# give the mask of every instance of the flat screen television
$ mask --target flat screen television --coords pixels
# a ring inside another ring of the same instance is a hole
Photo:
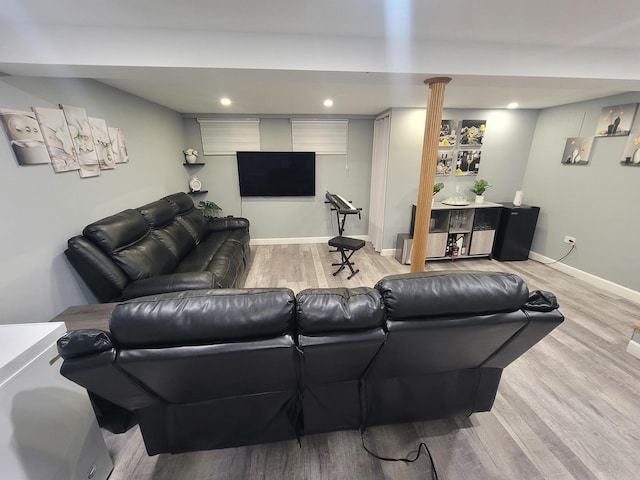
[[[240,193],[241,197],[263,196],[268,197],[293,196],[315,196],[315,152],[274,152],[238,151],[237,159]]]

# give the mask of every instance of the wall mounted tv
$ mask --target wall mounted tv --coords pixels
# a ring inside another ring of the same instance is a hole
[[[293,196],[315,196],[315,152],[278,152],[238,151],[237,159],[240,193],[241,197],[261,196],[266,197]]]

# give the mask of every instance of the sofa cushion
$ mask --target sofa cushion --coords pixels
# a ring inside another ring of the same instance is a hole
[[[374,289],[367,287],[359,287],[355,288],[337,288],[307,289],[302,291],[296,296],[297,310],[297,325],[299,334],[306,335],[321,333],[367,329],[379,327],[384,323],[384,315],[383,306],[380,294]]]
[[[106,252],[110,254],[116,250],[132,244],[140,240],[150,232],[150,228],[141,213],[131,208],[88,225],[83,231],[83,235],[97,244]]]
[[[177,210],[175,205],[163,199],[142,206],[137,209],[151,228],[155,229],[163,227],[174,220]]]
[[[519,309],[527,302],[529,294],[526,284],[516,275],[499,272],[472,272],[442,271],[438,272],[424,272],[387,276],[380,280],[375,287],[382,296],[389,320],[422,320],[436,317],[473,314],[482,314],[515,311]]]
[[[110,329],[114,343],[124,348],[134,348],[187,345],[198,345],[264,338],[270,338],[291,333],[294,313],[294,295],[291,290],[284,288],[270,289],[230,289],[187,291],[139,298],[122,303],[115,307],[110,320]]]
[[[141,213],[135,210],[129,209],[94,223],[86,227],[83,232],[84,236],[98,244],[128,276],[132,281],[172,272],[176,268],[177,258],[159,240],[151,235],[151,230],[144,217]]]
[[[193,250],[196,245],[194,238],[184,227],[180,222],[174,220],[174,221],[160,229],[153,230],[151,234],[154,238],[158,239],[176,258],[179,261],[183,259],[187,254]]]

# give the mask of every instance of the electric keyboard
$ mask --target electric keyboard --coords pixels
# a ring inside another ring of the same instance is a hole
[[[333,194],[327,191],[325,197],[337,210],[338,214],[358,214],[362,210],[357,208],[338,194]]]

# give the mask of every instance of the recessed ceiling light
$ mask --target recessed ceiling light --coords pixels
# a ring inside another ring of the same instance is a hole
[[[518,107],[520,105],[516,102],[512,102],[507,105],[507,109],[514,109]]]
[[[329,99],[325,99],[323,103],[325,107],[329,107],[333,106],[333,100]]]
[[[220,103],[225,106],[227,106],[231,105],[232,101],[228,98],[225,97],[220,99]]]

